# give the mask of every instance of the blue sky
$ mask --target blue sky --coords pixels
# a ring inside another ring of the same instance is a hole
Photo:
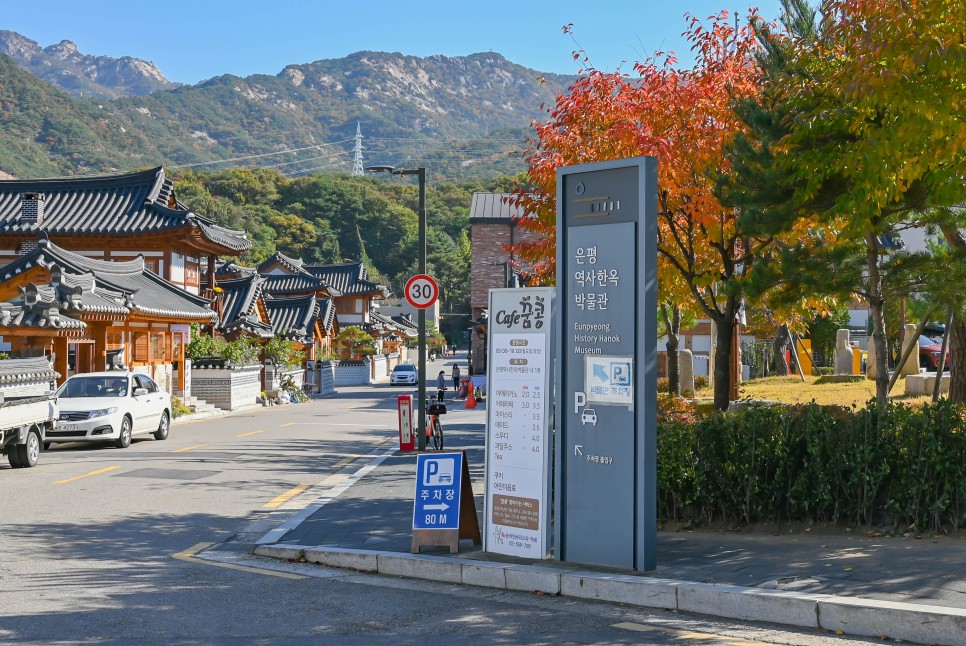
[[[579,69],[571,55],[577,44],[561,30],[565,24],[574,24],[574,37],[598,69],[611,70],[622,64],[630,72],[632,63],[657,50],[674,50],[683,63],[691,60],[686,43],[679,37],[686,27],[685,12],[703,18],[724,9],[744,15],[749,6],[757,6],[764,17],[774,20],[779,14],[779,0],[594,0],[530,0],[477,2],[428,0],[406,2],[382,0],[277,0],[273,2],[206,0],[151,2],[108,0],[42,0],[38,2],[8,2],[0,15],[0,29],[14,30],[46,47],[65,39],[75,42],[84,54],[136,57],[154,62],[170,80],[191,84],[226,72],[242,76],[257,73],[276,74],[287,65],[341,57],[359,50],[390,51],[419,56],[438,54],[459,56],[488,51],[500,52],[511,61],[543,72],[574,73]]]

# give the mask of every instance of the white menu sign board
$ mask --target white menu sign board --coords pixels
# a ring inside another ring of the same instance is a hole
[[[491,552],[535,558],[546,558],[548,547],[550,473],[549,469],[550,449],[549,419],[552,406],[550,349],[552,288],[528,288],[524,289],[492,289],[489,294],[486,474],[484,550]]]

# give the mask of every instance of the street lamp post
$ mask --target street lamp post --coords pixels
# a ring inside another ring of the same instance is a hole
[[[419,242],[418,269],[417,273],[426,275],[427,267],[427,252],[426,179],[426,169],[421,167],[416,169],[397,169],[392,166],[371,166],[366,169],[371,172],[386,172],[396,175],[416,175],[418,179],[418,232]],[[417,314],[418,336],[418,408],[420,412],[417,416],[417,446],[419,451],[424,451],[426,447],[425,414],[427,402],[426,391],[426,365],[427,343],[426,313],[424,308],[419,308]]]

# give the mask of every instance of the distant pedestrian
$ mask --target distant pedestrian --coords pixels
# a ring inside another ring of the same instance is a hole
[[[454,392],[458,392],[461,373],[458,364],[454,363],[451,375],[453,383],[454,388]]]
[[[446,384],[445,371],[440,369],[437,379],[437,400],[442,402],[444,397],[444,392],[446,389]]]

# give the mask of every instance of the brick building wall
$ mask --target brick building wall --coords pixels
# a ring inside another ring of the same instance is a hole
[[[470,301],[473,324],[477,322],[488,305],[489,289],[506,287],[513,271],[516,257],[505,249],[503,245],[513,245],[521,242],[534,240],[536,236],[520,227],[517,219],[522,213],[502,201],[506,194],[490,193],[475,193],[470,215],[471,231],[471,280]],[[484,374],[486,365],[485,329],[476,324],[471,334],[470,352],[470,369],[473,374]]]

